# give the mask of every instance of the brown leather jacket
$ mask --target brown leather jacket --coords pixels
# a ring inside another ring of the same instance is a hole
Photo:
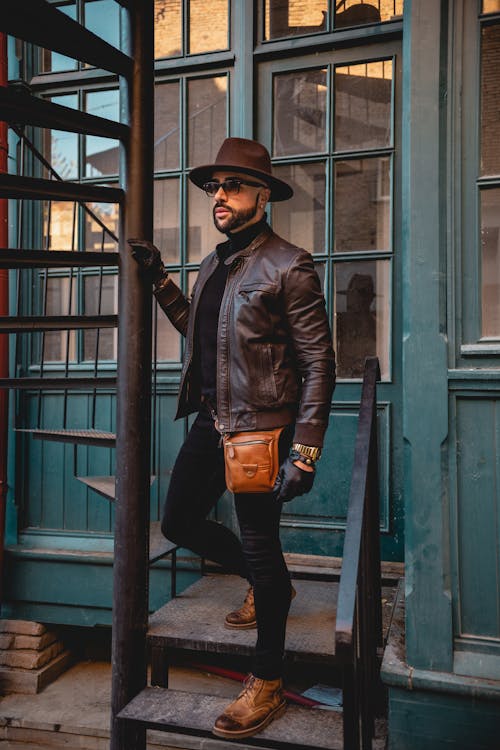
[[[335,380],[335,361],[323,294],[310,254],[280,238],[270,230],[265,230],[248,247],[232,255],[225,262],[231,265],[219,313],[217,353],[217,412],[220,428],[226,432],[266,429],[296,422],[294,441],[309,445],[321,447],[327,426]],[[170,278],[155,294],[161,307],[174,325],[187,338],[179,395],[177,419],[200,408],[200,389],[193,365],[195,322],[199,300],[205,284],[219,262],[215,251],[202,261],[190,302]]]

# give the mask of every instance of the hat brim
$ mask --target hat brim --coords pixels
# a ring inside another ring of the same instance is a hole
[[[189,178],[197,187],[202,188],[205,183],[210,180],[214,172],[227,170],[247,174],[261,179],[271,191],[270,201],[275,202],[287,200],[293,196],[293,191],[292,187],[283,181],[266,172],[241,166],[226,164],[212,164],[197,167],[191,170],[189,174]]]

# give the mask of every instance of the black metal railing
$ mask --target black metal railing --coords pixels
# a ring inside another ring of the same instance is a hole
[[[367,358],[365,367],[353,466],[336,617],[335,650],[343,668],[343,702],[344,748],[361,748],[371,750],[375,727],[375,717],[380,697],[379,666],[378,649],[383,646],[381,599],[381,584],[378,463],[376,411],[376,384],[380,377],[378,358]]]

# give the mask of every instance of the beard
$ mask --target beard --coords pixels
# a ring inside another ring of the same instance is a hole
[[[234,232],[252,220],[257,215],[258,195],[254,206],[246,209],[231,209],[228,205],[221,202],[216,203],[213,208],[213,219],[215,227],[221,232],[226,234],[232,232]],[[219,220],[215,214],[215,210],[219,207],[223,207],[231,214],[223,220]]]

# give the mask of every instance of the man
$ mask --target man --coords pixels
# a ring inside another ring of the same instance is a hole
[[[226,615],[225,626],[235,628],[258,628],[253,670],[239,696],[214,723],[214,735],[239,740],[258,732],[285,709],[282,684],[282,667],[286,622],[293,591],[280,545],[279,526],[282,503],[311,490],[327,424],[335,377],[335,363],[323,296],[310,254],[273,234],[265,219],[266,202],[290,199],[293,193],[290,186],[272,174],[269,153],[260,143],[244,139],[229,138],[225,140],[213,164],[193,168],[188,177],[212,199],[215,227],[228,238],[203,260],[190,302],[169,277],[152,243],[131,241],[135,258],[151,275],[157,300],[173,324],[186,336],[185,358],[181,378],[177,418],[195,411],[199,413],[177,458],[169,486],[162,525],[164,536],[248,580],[250,587],[242,608]],[[285,426],[280,439],[280,468],[273,492],[234,495],[242,542],[227,528],[206,518],[226,488],[221,433],[270,429]]]

